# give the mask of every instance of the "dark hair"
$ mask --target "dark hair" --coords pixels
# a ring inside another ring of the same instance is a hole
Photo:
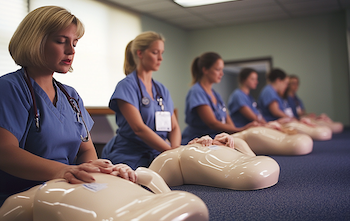
[[[218,54],[214,52],[207,52],[198,57],[197,57],[193,60],[191,69],[192,77],[192,84],[194,84],[200,80],[202,78],[203,74],[202,70],[203,68],[210,69],[211,66],[219,59],[221,59],[221,56]]]
[[[296,75],[289,75],[289,78],[292,79],[297,79],[298,81],[299,84],[299,80],[300,81],[298,76]]]
[[[272,69],[268,75],[267,77],[270,82],[274,82],[278,79],[283,80],[287,77],[287,75],[283,70],[276,68],[277,69]]]
[[[287,89],[286,89],[283,97],[286,98],[288,97],[288,95],[290,88],[290,83],[287,87]],[[299,85],[299,77],[296,75],[289,75],[289,78],[292,79],[297,79]]]
[[[250,74],[254,72],[257,73],[254,69],[250,68],[245,68],[241,70],[239,74],[238,79],[239,84],[243,84],[247,79],[250,75]]]

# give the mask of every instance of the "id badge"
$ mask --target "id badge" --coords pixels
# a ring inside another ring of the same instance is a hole
[[[285,109],[284,112],[287,116],[292,118],[293,116],[294,118],[294,114],[293,113],[292,108],[289,107]]]
[[[297,106],[296,110],[297,110],[298,115],[301,115],[302,114],[302,110],[300,106]]]
[[[224,117],[221,118],[221,123],[224,124],[226,124],[226,118]]]
[[[155,117],[156,131],[166,131],[170,132],[171,130],[171,115],[169,111],[158,111],[155,113]]]

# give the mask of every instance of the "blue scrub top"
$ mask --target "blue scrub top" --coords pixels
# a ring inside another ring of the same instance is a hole
[[[269,121],[273,121],[278,119],[278,117],[273,116],[268,107],[273,101],[277,101],[279,106],[280,110],[284,112],[287,107],[284,101],[283,100],[277,93],[273,88],[271,85],[268,85],[264,87],[260,94],[258,101],[258,106],[264,118],[267,122]]]
[[[210,97],[204,90],[201,85],[197,81],[191,88],[188,93],[186,98],[185,115],[185,122],[189,125],[185,129],[182,134],[182,145],[186,145],[190,141],[195,138],[203,136],[208,135],[214,138],[216,134],[220,133],[221,131],[212,130],[202,121],[195,108],[202,105],[207,105],[211,107],[216,119],[222,122],[226,122],[227,113],[226,112],[226,108],[223,100],[219,94],[212,89],[212,91],[215,96],[217,100],[217,104],[215,106]]]
[[[9,131],[18,139],[19,147],[41,157],[67,164],[73,164],[81,143],[80,135],[86,136],[85,128],[83,124],[77,121],[76,115],[62,91],[56,85],[57,97],[57,102],[55,107],[44,91],[34,80],[30,78],[33,88],[37,106],[40,116],[40,131],[37,131],[34,121],[33,101],[28,87],[25,81],[24,69],[20,69],[15,72],[0,77],[0,127]],[[22,191],[42,182],[20,179],[0,170],[0,199],[3,199],[10,195]],[[64,85],[64,87],[70,96],[76,98],[89,131],[93,125],[93,121],[84,107],[82,100],[76,91],[71,87]]]
[[[231,118],[236,127],[242,127],[251,122],[251,120],[247,118],[239,111],[242,107],[246,106],[250,108],[258,117],[259,113],[259,112],[257,108],[257,104],[253,97],[250,95],[245,94],[241,89],[235,89],[237,90],[233,91],[229,98],[228,104],[228,108],[230,115]]]
[[[152,88],[153,100],[147,92],[143,83],[140,79],[140,86],[144,96],[149,98],[151,104],[144,106],[141,102],[142,97],[137,82],[137,75],[135,70],[118,83],[110,100],[109,107],[115,111],[116,120],[117,126],[118,124],[117,134],[104,148],[102,152],[102,157],[111,160],[114,164],[119,163],[124,163],[135,169],[141,166],[148,167],[155,157],[161,153],[154,149],[141,140],[133,131],[118,107],[117,99],[119,99],[129,103],[139,110],[144,123],[164,140],[167,139],[169,132],[163,131],[156,131],[155,126],[155,115],[156,111],[161,111],[161,109],[156,98],[157,94],[156,86],[159,90],[159,92],[163,99],[164,111],[168,111],[173,115],[174,107],[170,94],[167,88],[156,80]]]
[[[298,109],[300,108],[301,110],[305,110],[304,104],[303,103],[301,99],[296,95],[293,97],[289,96],[288,95],[287,100],[289,107],[291,107],[293,112],[294,117],[298,118],[299,119]]]

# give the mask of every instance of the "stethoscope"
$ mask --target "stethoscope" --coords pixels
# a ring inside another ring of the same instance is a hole
[[[148,107],[150,103],[150,99],[149,98],[144,96],[140,85],[140,81],[136,73],[135,72],[135,76],[141,95],[141,101],[142,105]],[[156,98],[158,102],[158,104],[161,108],[162,111],[164,111],[164,108],[163,99],[159,91],[158,85],[155,84],[153,78],[152,79],[152,83],[154,86],[156,90]]]
[[[218,108],[222,110],[225,114],[227,110],[224,102],[221,101],[216,94],[216,93],[213,92],[214,95],[217,101],[217,104],[215,105],[212,100],[208,93],[206,93],[202,86],[199,84],[200,85],[202,89],[205,93],[210,101],[210,104],[213,110],[218,110]]]
[[[71,106],[77,116],[77,121],[80,122],[80,117],[82,121],[86,131],[87,132],[85,137],[81,135],[80,134],[81,141],[85,142],[89,141],[90,134],[80,109],[78,102],[75,98],[70,96],[66,90],[65,90],[63,85],[59,82],[54,79],[53,80],[53,81],[60,89],[63,92]],[[27,84],[31,94],[33,103],[33,108],[35,125],[37,129],[38,133],[40,130],[40,126],[39,113],[37,108],[36,101],[32,84],[27,73],[25,69],[24,70],[25,80]]]

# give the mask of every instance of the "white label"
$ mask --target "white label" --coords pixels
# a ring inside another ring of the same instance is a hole
[[[166,131],[170,132],[171,130],[171,115],[169,111],[157,111],[155,115],[156,131]]]
[[[212,145],[208,147],[209,149],[214,150],[219,150],[220,148],[220,147],[216,145]]]
[[[83,186],[84,187],[89,190],[95,192],[97,192],[103,189],[107,188],[107,183],[87,183],[83,184]]]
[[[289,107],[285,109],[284,112],[287,116],[292,118],[293,116],[294,118],[294,114],[293,113],[292,108]]]

